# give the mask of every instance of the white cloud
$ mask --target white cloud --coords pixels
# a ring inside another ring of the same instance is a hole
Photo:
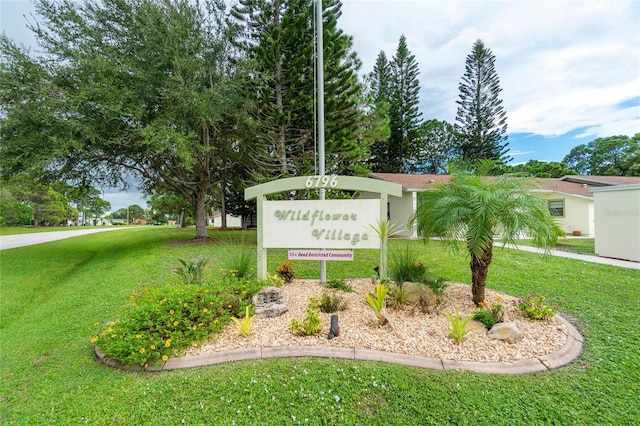
[[[454,122],[457,108],[458,85],[464,72],[465,59],[476,39],[482,39],[496,56],[496,69],[501,81],[503,104],[507,112],[509,131],[554,136],[565,134],[577,128],[584,128],[595,137],[640,133],[640,115],[638,106],[621,109],[616,105],[640,95],[640,2],[619,0],[607,1],[582,0],[566,1],[343,1],[343,16],[338,24],[348,33],[354,36],[355,49],[363,61],[363,72],[370,72],[379,51],[384,50],[390,58],[395,52],[400,35],[404,34],[420,68],[421,106],[424,118],[437,118]]]

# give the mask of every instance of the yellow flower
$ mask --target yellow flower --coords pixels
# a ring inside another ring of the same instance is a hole
[[[167,339],[165,342],[165,347],[170,347],[171,345],[171,339]]]
[[[136,337],[137,339],[141,339],[142,337],[142,335],[141,334],[137,334]]]
[[[111,333],[113,330],[110,326],[107,330],[108,333]]]
[[[141,348],[139,351],[140,354],[144,354],[146,352],[145,348]]]
[[[173,325],[176,326],[179,324],[179,321],[174,321]]]
[[[98,337],[94,337],[91,339],[91,343],[95,343],[98,339]]]
[[[230,304],[228,304],[228,308],[232,308],[232,305]]]
[[[151,346],[150,344],[150,349],[153,350],[157,349],[156,348],[156,346],[152,344]]]
[[[95,323],[92,325],[97,326],[99,325],[99,322],[93,322]]]
[[[184,303],[183,305],[184,307],[188,307],[188,303]]]
[[[209,309],[205,308],[204,307],[203,312],[207,313],[208,311],[209,313]]]
[[[174,310],[172,309],[168,312],[172,315],[174,314]]]
[[[167,355],[163,355],[162,358],[163,361],[167,361],[169,357]]]
[[[194,325],[192,328],[194,331],[197,330],[197,326]]]
[[[216,319],[213,321],[216,325],[218,323],[218,319]]]
[[[116,336],[117,335],[113,334],[112,333],[111,338],[115,338]]]

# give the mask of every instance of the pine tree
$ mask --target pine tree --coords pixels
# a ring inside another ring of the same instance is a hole
[[[465,73],[459,86],[459,96],[456,120],[456,127],[462,138],[460,149],[460,157],[466,161],[474,161],[480,159],[488,159],[505,162],[509,159],[505,156],[508,144],[506,133],[507,129],[506,115],[499,95],[501,91],[499,79],[494,65],[495,58],[491,50],[487,48],[481,40],[477,40],[472,47],[472,51],[466,58]]]
[[[314,174],[317,162],[314,134],[315,130],[315,93],[316,81],[314,61],[315,27],[315,3],[311,0],[241,0],[232,13],[237,24],[242,27],[244,38],[241,45],[254,62],[255,74],[250,86],[257,99],[257,108],[252,112],[257,126],[257,136],[266,140],[279,168],[267,174],[280,176]],[[325,157],[327,173],[343,173],[352,158],[360,156],[361,148],[356,142],[356,133],[361,115],[357,108],[362,89],[357,76],[360,62],[352,48],[352,38],[344,34],[337,26],[341,5],[338,0],[331,0],[325,6],[323,21],[324,32],[325,86]]]
[[[408,171],[410,160],[414,155],[419,134],[420,118],[421,114],[418,109],[419,97],[418,65],[408,48],[405,36],[401,36],[396,52],[391,61],[388,61],[384,52],[380,53],[370,77],[376,105],[384,108],[384,103],[388,104],[390,128],[390,136],[387,140],[376,143],[372,148],[372,156],[370,163],[373,170],[379,172],[391,172],[395,173]]]
[[[369,84],[370,96],[372,100],[373,108],[376,112],[381,113],[388,117],[388,113],[391,100],[391,89],[392,81],[391,66],[383,50],[378,56],[372,72],[369,75]],[[368,163],[372,170],[379,172],[384,172],[388,171],[386,166],[389,156],[389,138],[390,134],[387,134],[385,138],[382,138],[371,146],[370,158]]]

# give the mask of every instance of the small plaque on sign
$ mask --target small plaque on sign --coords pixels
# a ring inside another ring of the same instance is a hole
[[[298,250],[288,250],[288,260],[329,260],[348,261],[352,261],[354,257],[353,251],[347,250],[311,250],[302,249]]]

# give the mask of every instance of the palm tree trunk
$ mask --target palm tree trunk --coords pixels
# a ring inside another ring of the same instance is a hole
[[[491,245],[486,249],[484,250],[482,254],[478,257],[471,256],[470,266],[472,277],[472,301],[477,306],[480,302],[484,302],[485,296],[485,290],[488,268],[492,259],[492,247]]]

